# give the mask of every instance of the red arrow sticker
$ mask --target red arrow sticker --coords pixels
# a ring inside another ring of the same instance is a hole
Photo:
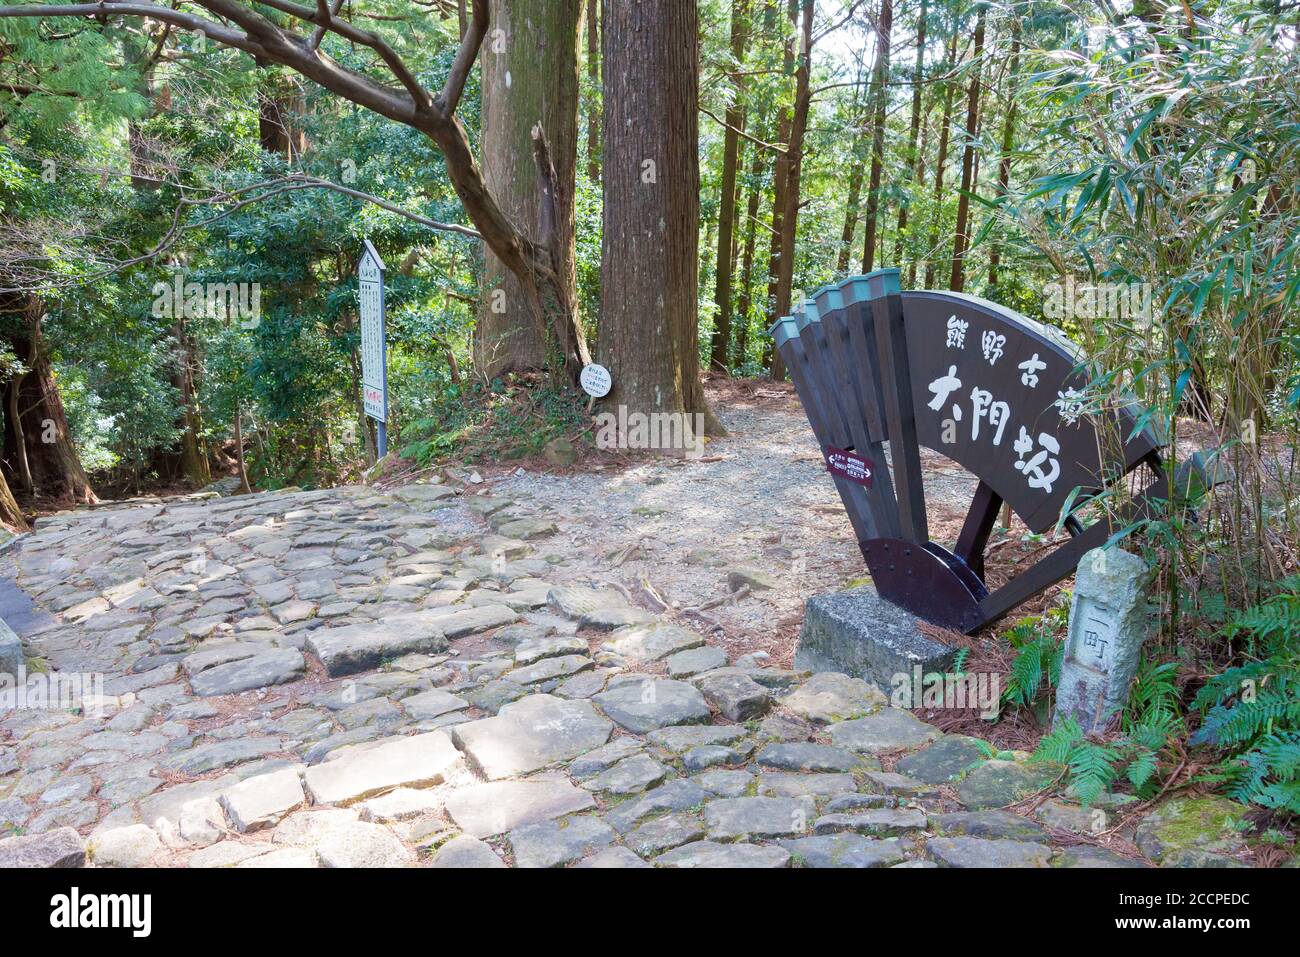
[[[873,485],[875,463],[851,452],[828,445],[824,452],[827,468],[830,473],[869,488]]]

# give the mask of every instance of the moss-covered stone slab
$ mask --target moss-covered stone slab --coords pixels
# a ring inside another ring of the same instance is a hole
[[[1051,850],[1043,844],[1005,840],[992,840],[970,837],[935,837],[926,842],[926,854],[941,867],[960,868],[1042,868],[1050,866]]]
[[[986,757],[985,752],[973,738],[957,735],[951,735],[937,741],[931,745],[898,761],[897,770],[909,776],[930,784],[942,784],[956,780]]]
[[[1160,805],[1144,818],[1137,828],[1135,839],[1140,850],[1152,860],[1164,866],[1224,866],[1229,856],[1245,850],[1245,838],[1232,825],[1244,817],[1247,808],[1238,803],[1221,797],[1176,798]]]
[[[1004,807],[1016,802],[1048,785],[1059,775],[1059,769],[1053,765],[1027,763],[999,760],[990,760],[981,765],[967,775],[958,786],[958,798],[966,808],[973,810]]]

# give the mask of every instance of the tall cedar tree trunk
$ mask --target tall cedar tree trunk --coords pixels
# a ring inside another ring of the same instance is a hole
[[[8,475],[14,475],[16,482],[22,482],[29,490],[31,481],[30,466],[27,461],[25,444],[13,438],[15,428],[21,433],[21,423],[18,413],[18,397],[15,376],[3,384],[4,400],[4,467],[0,469],[0,524],[19,531],[26,531],[29,527],[25,517],[13,494]],[[0,311],[4,311],[6,325],[12,325],[14,321],[10,316],[22,310],[22,299],[15,296],[0,297]],[[15,454],[8,454],[11,447]]]
[[[1004,91],[1005,113],[1002,133],[997,181],[997,197],[1004,197],[1008,192],[1017,110],[1017,88],[1016,84],[1020,60],[1021,40],[1020,26],[1018,21],[1012,24],[1011,58]],[[990,298],[999,280],[1001,245],[994,241],[990,251],[988,282]]]
[[[870,273],[874,267],[883,158],[883,149],[888,93],[888,78],[892,24],[892,0],[882,0],[878,23],[877,40],[878,48],[872,85],[874,98],[873,106],[874,112],[869,188],[864,236],[863,273]]]
[[[587,136],[586,153],[588,177],[594,183],[599,182],[600,175],[601,129],[601,120],[598,101],[594,93],[599,88],[600,78],[600,0],[586,0],[586,66],[590,89],[594,91],[587,104]]]
[[[790,126],[790,137],[788,145],[787,182],[784,194],[776,290],[772,320],[789,313],[791,308],[795,252],[800,202],[803,145],[811,103],[810,72],[812,45],[812,28],[815,5],[814,0],[802,0],[802,26],[799,39],[800,49],[799,63],[795,73],[796,83],[795,103]],[[773,379],[783,379],[786,373],[780,355],[773,352],[771,375]]]
[[[576,302],[574,203],[577,148],[578,71],[578,32],[583,0],[490,0],[493,29],[482,49],[482,150],[486,185],[505,215],[533,239],[540,235],[543,197],[533,158],[533,129],[539,122],[545,131],[555,169],[554,234],[559,276],[568,302]],[[486,253],[474,343],[474,364],[479,374],[487,380],[507,373],[541,369],[546,365],[547,333],[544,317],[537,312],[531,293],[489,248]]]
[[[637,412],[708,413],[699,371],[697,307],[699,220],[697,11],[694,0],[604,0],[602,48],[604,116],[602,283],[600,359],[610,370],[614,386],[607,401]],[[716,424],[706,418],[706,431],[716,431]]]
[[[985,8],[981,7],[977,18],[972,63],[973,70],[969,86],[967,116],[965,133],[966,139],[963,153],[961,190],[959,194],[955,237],[949,286],[952,291],[963,291],[965,278],[965,257],[969,245],[970,209],[970,193],[973,187],[976,141],[978,130],[983,46],[985,34]]]
[[[267,71],[257,91],[257,100],[259,112],[259,139],[261,147],[264,151],[282,156],[291,163],[301,157],[306,149],[306,136],[301,119],[306,109],[305,97],[291,78],[277,75],[277,71]]]
[[[779,314],[776,309],[777,291],[785,205],[785,194],[788,187],[791,154],[788,148],[792,127],[792,110],[782,107],[779,114],[776,143],[785,145],[776,157],[773,179],[773,197],[768,268],[768,283],[765,304],[769,325]],[[784,46],[782,76],[792,75],[795,65],[795,31],[792,31]],[[781,361],[769,336],[764,338],[764,367],[772,371]],[[797,24],[798,0],[787,0],[787,15],[792,24]],[[769,2],[764,18],[769,24],[775,21],[775,2]]]
[[[922,0],[918,14],[910,125],[907,156],[912,184],[920,184],[921,153],[918,147],[921,125],[922,91],[924,75],[924,52],[926,35],[928,0]],[[899,204],[896,244],[903,244],[908,222],[908,203],[904,201]]]
[[[943,215],[942,207],[945,170],[949,145],[953,99],[953,86],[945,81],[943,93],[943,107],[941,118],[935,170],[933,196],[933,215],[926,253],[926,264],[924,288],[932,290],[935,277],[936,256]],[[948,68],[955,66],[957,41],[957,35],[955,30],[950,42],[947,63]]]
[[[198,362],[192,338],[188,334],[184,318],[177,318],[172,329],[172,335],[175,343],[173,355],[172,382],[180,394],[182,405],[180,423],[182,427],[180,464],[182,473],[187,480],[201,488],[212,481],[208,459],[199,436],[202,430],[202,415],[198,405],[198,385],[195,372]]]
[[[740,150],[740,138],[737,131],[743,128],[745,120],[743,97],[745,83],[742,77],[736,76],[733,81],[736,87],[736,95],[726,112],[717,244],[715,296],[717,315],[711,343],[711,366],[725,372],[730,370],[728,358],[731,335],[733,271],[735,248],[735,223],[737,200],[736,181]],[[748,31],[749,0],[734,0],[731,17],[731,56],[736,71],[743,70]]]
[[[19,297],[6,297],[6,303],[22,319],[9,323],[13,331],[10,341],[15,356],[28,370],[24,375],[12,377],[4,386],[7,429],[4,438],[4,458],[7,463],[21,463],[21,480],[25,486],[29,475],[32,498],[61,506],[97,502],[72,440],[56,379],[45,348],[42,329],[44,307],[39,297],[30,294]]]

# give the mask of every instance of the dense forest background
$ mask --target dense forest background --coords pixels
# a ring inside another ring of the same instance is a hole
[[[895,265],[906,287],[964,290],[1061,326],[1099,362],[1095,408],[1135,395],[1173,442],[1190,433],[1231,469],[1216,495],[1184,488],[1157,519],[1124,531],[1159,560],[1163,632],[1125,743],[1097,766],[1153,780],[1146,758],[1180,738],[1187,703],[1219,718],[1208,738],[1256,756],[1223,771],[1247,790],[1299,808],[1300,711],[1292,637],[1300,627],[1295,480],[1300,218],[1300,5],[1284,0],[639,0],[321,0],[315,5],[198,0],[188,3],[0,7],[0,382],[4,419],[0,519],[17,530],[41,510],[236,476],[247,487],[319,486],[358,479],[376,460],[376,436],[361,407],[356,265],[365,236],[387,261],[390,446],[407,461],[531,456],[557,435],[590,436],[590,418],[573,380],[589,360],[608,366],[616,386],[608,401],[641,411],[701,412],[713,433],[703,376],[785,377],[765,329],[808,293],[848,275]],[[1050,289],[1067,283],[1144,289],[1149,309],[1053,311]],[[1053,636],[1037,625],[1012,635],[1024,667],[1015,693],[1027,708],[1050,681]],[[1260,709],[1242,712],[1237,680],[1277,674]],[[188,298],[193,284],[234,290],[225,298]]]

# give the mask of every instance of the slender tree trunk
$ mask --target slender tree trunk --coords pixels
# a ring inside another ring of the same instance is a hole
[[[860,196],[865,170],[860,150],[865,133],[865,115],[859,122],[851,152],[852,156],[848,182],[848,192],[845,207],[845,214],[837,260],[837,273],[842,274],[848,271],[852,254],[853,240],[860,211]],[[861,72],[854,88],[853,108],[855,116],[860,108],[858,93],[861,87]]]
[[[966,141],[963,153],[961,190],[959,194],[955,237],[949,288],[954,291],[963,291],[965,278],[965,257],[969,245],[970,205],[970,193],[973,187],[976,146],[976,138],[978,131],[983,46],[985,34],[985,8],[981,7],[977,17],[972,64],[973,70],[969,87],[966,127]]]
[[[924,187],[924,178],[925,170],[924,159],[929,149],[930,113],[937,97],[931,95],[928,99],[929,106],[924,107],[912,190],[909,198],[916,196]],[[918,264],[918,244],[911,237],[900,234],[898,243],[907,245],[905,253],[908,263],[907,288],[916,288]],[[919,222],[911,225],[910,233],[918,232],[920,226]]]
[[[627,407],[628,413],[708,413],[699,372],[697,291],[699,262],[698,73],[697,14],[695,0],[604,0],[602,47],[605,137],[603,170],[602,327],[599,343],[601,362],[610,369],[614,386],[606,402]]]
[[[785,196],[788,188],[791,153],[789,149],[793,118],[791,109],[782,108],[779,116],[776,143],[784,145],[784,150],[776,157],[773,181],[773,200],[768,269],[768,285],[765,303],[769,323],[779,316],[776,305],[778,293],[782,239],[784,232]],[[795,28],[784,44],[783,75],[791,75],[795,68],[795,50],[798,14],[798,0],[787,0],[787,16]],[[764,342],[764,366],[771,371],[781,362],[780,358],[768,337]],[[768,3],[767,16],[774,18],[776,3]]]
[[[743,98],[745,83],[742,77],[735,77],[736,95],[726,113],[717,243],[715,298],[717,315],[711,343],[711,366],[725,372],[729,371],[728,355],[731,336],[733,267],[735,247],[734,233],[737,201],[736,186],[740,138],[737,130],[743,128],[745,117]],[[734,0],[731,17],[731,56],[734,67],[738,72],[744,68],[745,47],[749,31],[749,0]]]
[[[947,159],[951,122],[951,114],[954,96],[951,84],[945,82],[943,94],[943,108],[941,116],[934,181],[933,200],[934,209],[926,257],[926,266],[924,284],[925,289],[932,289],[935,277],[935,268],[940,231],[943,218],[942,208],[944,176]],[[949,44],[949,53],[947,62],[950,69],[955,65],[957,37],[955,30]]]
[[[22,486],[22,490],[28,495],[34,494],[35,486],[26,447],[26,437],[23,430],[19,399],[22,383],[25,373],[14,373],[12,387],[8,389],[8,407],[9,421],[15,433],[15,446],[17,465],[17,474]]]
[[[248,478],[245,459],[243,431],[242,426],[242,409],[240,403],[236,400],[234,418],[234,435],[236,450],[236,457],[242,493],[251,494],[252,490]]]
[[[588,176],[592,182],[600,182],[600,152],[601,120],[598,101],[595,95],[600,83],[600,31],[599,27],[601,0],[586,0],[586,68],[592,94],[587,103],[587,136],[586,153]]]
[[[810,76],[812,45],[812,28],[815,6],[814,0],[802,0],[802,20],[799,64],[795,74],[796,90],[794,109],[791,117],[788,164],[788,179],[784,197],[776,294],[774,305],[773,319],[788,314],[791,307],[794,265],[800,201],[803,145],[811,103]],[[780,355],[774,351],[771,366],[772,379],[784,379],[785,371]]]
[[[914,185],[920,183],[921,153],[917,147],[921,128],[924,69],[924,52],[927,28],[928,0],[922,0],[918,14],[910,125],[907,157],[911,178],[910,182]],[[902,243],[908,224],[908,203],[905,199],[899,206],[897,233],[897,243]]]
[[[878,48],[872,85],[874,114],[869,186],[864,239],[863,272],[868,273],[873,270],[879,208],[880,188],[883,163],[883,148],[888,96],[888,79],[892,25],[892,0],[882,0],[878,21],[877,40]]]
[[[181,397],[181,423],[182,427],[180,461],[182,475],[195,487],[204,487],[212,481],[210,467],[200,439],[202,428],[202,417],[197,398],[198,392],[195,373],[197,357],[183,318],[178,318],[172,330],[175,346],[172,380]]]
[[[741,256],[740,283],[736,313],[739,323],[735,355],[737,364],[743,365],[747,358],[752,305],[753,269],[756,249],[758,220],[763,193],[763,176],[766,165],[766,150],[754,147],[750,171],[750,185],[746,210],[745,239]]]
[[[1011,167],[1017,109],[1017,77],[1019,68],[1021,35],[1019,21],[1013,21],[1012,29],[1011,59],[1006,80],[1004,116],[996,190],[999,199],[1007,194]],[[988,283],[991,297],[998,283],[1001,248],[1001,244],[995,241],[991,245],[989,263]]]
[[[576,302],[574,203],[577,139],[578,77],[577,44],[582,0],[490,0],[493,29],[482,50],[482,148],[485,184],[503,212],[531,238],[540,236],[543,200],[534,160],[533,131],[539,122],[544,129],[555,171],[554,224],[557,279],[568,302]],[[488,380],[508,373],[541,369],[546,365],[548,332],[543,316],[537,313],[533,290],[525,287],[511,269],[489,248],[486,252],[474,345],[474,366],[481,377]]]
[[[860,204],[861,190],[865,173],[864,163],[856,158],[850,167],[844,221],[837,260],[837,272],[842,274],[848,272],[853,250],[853,241],[860,214]]]

